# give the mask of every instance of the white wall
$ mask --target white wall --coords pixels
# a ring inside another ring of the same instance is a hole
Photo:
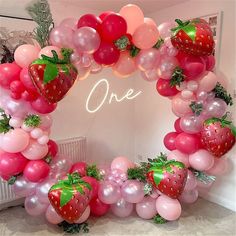
[[[145,158],[147,156],[152,157],[157,153],[165,149],[163,145],[163,138],[166,133],[173,130],[173,123],[176,118],[172,113],[170,102],[165,98],[159,96],[155,89],[155,84],[150,84],[144,81],[137,80],[136,89],[142,88],[144,92],[135,102],[135,157],[141,156]],[[229,92],[236,88],[235,84],[236,78],[236,50],[235,41],[236,43],[235,32],[235,1],[231,0],[193,0],[161,10],[150,16],[155,19],[157,24],[171,19],[180,18],[189,18],[202,16],[220,11],[224,12],[223,13],[222,38],[219,68],[228,78],[229,82]],[[209,193],[202,193],[202,196],[210,200],[233,210],[236,211],[236,205],[235,201],[236,197],[236,147],[226,155],[230,160],[232,169],[230,173],[222,177],[219,177]],[[236,107],[235,104],[233,109],[235,121],[236,119]]]

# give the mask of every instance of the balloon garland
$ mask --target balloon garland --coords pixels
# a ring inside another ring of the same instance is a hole
[[[25,210],[32,216],[44,215],[50,223],[62,226],[65,231],[72,233],[81,230],[88,231],[87,225],[83,223],[92,215],[97,217],[104,216],[109,210],[118,217],[127,217],[135,210],[138,216],[144,219],[153,219],[157,223],[176,220],[181,216],[181,203],[194,203],[198,197],[198,189],[209,189],[217,176],[227,172],[227,158],[222,156],[229,151],[235,143],[236,130],[231,121],[227,119],[227,105],[232,105],[232,98],[224,87],[224,81],[213,72],[215,63],[213,35],[208,24],[203,19],[195,19],[188,21],[165,22],[158,26],[151,18],[145,18],[142,11],[138,6],[130,4],[123,7],[119,13],[111,12],[104,12],[98,17],[92,14],[85,14],[78,19],[70,18],[64,19],[58,26],[52,27],[52,18],[47,0],[41,0],[28,8],[29,13],[38,25],[35,32],[36,45],[25,44],[18,47],[14,53],[14,62],[7,62],[0,65],[0,105],[1,109],[0,130],[0,174],[2,178],[12,184],[14,193],[20,197],[25,197]],[[52,119],[50,115],[56,108],[58,103],[66,94],[76,81],[87,78],[90,73],[99,73],[103,68],[110,66],[115,75],[121,78],[129,77],[134,71],[139,70],[143,79],[156,82],[156,89],[160,95],[170,98],[173,112],[178,118],[174,123],[175,131],[164,136],[164,144],[170,152],[166,155],[162,153],[155,158],[138,164],[133,163],[125,157],[116,157],[108,167],[99,167],[82,162],[71,163],[68,158],[58,154],[57,144],[49,138]]]

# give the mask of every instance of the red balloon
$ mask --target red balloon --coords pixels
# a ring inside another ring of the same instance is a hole
[[[174,127],[177,133],[182,133],[183,131],[180,126],[180,122],[181,118],[180,118],[176,119],[176,120],[174,124]]]
[[[48,175],[50,170],[50,166],[43,160],[32,160],[34,161],[29,161],[24,170],[23,175],[26,179],[32,182],[39,182],[46,178]]]
[[[124,18],[118,14],[108,14],[104,19],[101,26],[101,33],[102,39],[108,42],[113,42],[126,34],[127,30],[127,24]]]
[[[37,99],[39,96],[38,94],[33,92],[27,91],[26,90],[21,94],[21,98],[27,101],[31,102]]]
[[[77,172],[80,176],[81,177],[85,176],[87,174],[86,172],[87,164],[84,162],[78,162],[74,163],[71,167],[70,171],[69,171],[70,173]]]
[[[156,88],[158,92],[160,95],[168,97],[168,96],[172,96],[176,95],[179,92],[174,85],[173,87],[170,86],[170,82],[169,80],[161,79],[161,78],[157,81],[156,86]]]
[[[176,132],[171,132],[167,134],[164,138],[164,144],[167,149],[171,151],[176,149],[175,144],[175,140],[178,135],[178,133]]]
[[[105,17],[111,14],[115,14],[115,12],[110,11],[106,11],[102,13],[99,15],[99,18],[103,21]]]
[[[4,176],[13,176],[22,173],[28,161],[21,153],[4,153],[0,154],[0,174]]]
[[[82,16],[81,16],[78,22],[77,27],[78,28],[80,28],[86,26],[93,28],[99,32],[100,32],[101,28],[101,24],[102,22],[100,18],[95,15],[91,14],[86,14]]]
[[[51,157],[55,157],[57,155],[58,151],[58,146],[56,142],[51,139],[50,139],[48,143],[47,142],[48,148],[48,155],[53,156]]]
[[[187,154],[191,154],[195,152],[199,149],[200,144],[200,140],[198,136],[197,135],[185,133],[184,132],[179,134],[178,135],[175,140],[175,144],[176,148],[177,149],[181,152]]]
[[[37,94],[37,90],[32,81],[30,76],[28,72],[28,68],[26,67],[22,69],[20,73],[20,80],[23,84],[25,87],[27,91],[33,92]]]
[[[20,73],[21,71],[21,67],[20,67],[15,63],[3,63],[5,64],[0,64],[0,84],[2,87],[9,88],[10,85],[12,81],[17,80],[19,80]]]
[[[42,114],[45,114],[50,113],[54,111],[56,109],[57,105],[56,103],[54,104],[50,104],[41,96],[39,97],[35,100],[36,101],[31,102],[31,105],[34,110]]]
[[[120,51],[116,48],[114,44],[102,41],[99,48],[93,55],[94,59],[98,64],[107,65],[111,65],[117,62],[119,58],[120,54]]]
[[[16,100],[22,99],[21,98],[21,93],[14,92],[10,92],[11,99],[12,98]]]
[[[90,202],[90,206],[91,214],[98,217],[101,216],[105,215],[108,211],[110,207],[110,205],[104,203],[99,200],[99,198],[97,198],[95,199]]]
[[[81,179],[83,180],[91,185],[92,188],[91,193],[91,198],[92,200],[97,198],[98,194],[99,183],[98,182],[95,178],[89,176],[85,176]]]
[[[22,82],[18,80],[14,80],[16,81],[12,81],[10,85],[10,90],[13,92],[22,94],[20,93],[23,93],[25,90],[25,88]]]

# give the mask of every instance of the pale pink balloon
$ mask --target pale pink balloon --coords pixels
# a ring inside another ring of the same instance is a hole
[[[47,46],[43,48],[42,48],[39,53],[38,56],[40,58],[42,58],[41,54],[42,55],[44,55],[49,57],[53,57],[52,51],[55,51],[57,53],[58,57],[62,59],[61,49],[59,47],[55,46]]]
[[[80,63],[81,62],[82,56],[84,54],[80,53],[79,53],[75,51],[75,52],[72,53],[70,57],[70,62],[74,64],[75,63]]]
[[[181,117],[180,122],[180,127],[184,132],[192,134],[198,133],[202,130],[204,121],[205,121],[204,117],[191,114],[184,115],[186,116]]]
[[[200,149],[194,153],[189,155],[189,162],[192,168],[193,168],[200,171],[204,171],[210,169],[214,164],[214,156],[208,152],[208,151],[204,149]]]
[[[39,128],[34,128],[30,133],[31,137],[35,139],[36,139],[40,138],[43,134],[43,130]]]
[[[181,92],[181,96],[184,100],[188,100],[196,98],[195,97],[193,91],[191,91],[187,89],[183,89]]]
[[[92,55],[85,53],[84,53],[81,58],[80,64],[81,62],[82,67],[90,67],[92,63],[93,59]]]
[[[210,175],[216,176],[221,175],[223,175],[227,173],[229,169],[229,163],[228,159],[224,158],[215,158],[214,160],[214,164],[211,168],[206,171],[207,174]]]
[[[134,207],[133,203],[130,203],[124,200],[124,198],[119,199],[116,203],[115,203],[111,205],[111,210],[112,212],[115,216],[123,218],[126,217],[130,216],[132,212]]]
[[[74,18],[66,18],[62,20],[60,24],[60,26],[68,27],[69,28],[73,30],[75,30],[77,27],[78,19]]]
[[[84,222],[89,218],[90,214],[90,206],[87,206],[87,207],[83,213],[77,221],[75,221],[75,223],[80,224]]]
[[[23,120],[20,118],[15,117],[11,117],[11,119],[9,121],[9,125],[14,128],[20,128],[23,123]]]
[[[71,167],[72,163],[71,161],[67,156],[63,155],[57,155],[57,156],[53,158],[52,162],[50,163],[51,169],[54,173],[70,172],[69,171],[69,170]]]
[[[158,50],[153,48],[148,49],[142,50],[141,50],[135,59],[135,63],[138,69],[142,70],[143,71],[151,70],[152,69],[159,64],[160,60],[160,54]]]
[[[131,168],[135,166],[136,165],[127,158],[128,157],[117,157],[112,161],[111,165],[111,169],[119,169],[123,171],[123,172],[127,172],[128,168]]]
[[[81,63],[79,62],[77,63],[74,64],[74,65],[76,68],[78,72],[77,80],[78,79],[79,80],[84,80],[89,76],[90,72],[90,67],[83,67]]]
[[[127,180],[121,187],[121,194],[125,201],[132,203],[137,203],[141,201],[144,197],[144,185],[143,183],[138,181],[139,180]]]
[[[227,109],[227,104],[222,99],[218,98],[214,98],[213,100],[207,102],[205,109],[206,114],[212,117],[216,117],[218,118],[222,117],[225,113]]]
[[[49,38],[50,42],[51,45],[56,46],[61,48],[62,47],[67,47],[72,48],[73,46],[73,40],[72,40],[74,32],[73,30],[65,26],[56,26],[51,30]]]
[[[212,91],[215,87],[217,82],[217,78],[215,74],[213,72],[209,71],[208,74],[207,74],[199,80],[199,85],[198,90],[200,91],[204,91],[208,92]]]
[[[0,145],[1,149],[7,152],[11,153],[15,153],[23,151],[29,144],[30,137],[29,137],[28,133],[23,130],[19,128],[18,128],[9,131],[1,137],[1,140]]]
[[[33,45],[29,44],[25,44],[20,46],[15,50],[14,55],[14,59],[17,64],[21,67],[24,68],[24,67],[28,67],[34,60],[38,58],[38,54],[40,50],[39,48]]]
[[[141,217],[143,219],[151,219],[157,214],[156,205],[156,199],[151,198],[153,197],[147,196],[149,197],[146,197],[140,202],[136,204],[136,211],[139,217]]]
[[[173,57],[177,55],[179,51],[174,47],[172,46],[170,47],[168,47],[167,50],[167,55],[171,57]]]
[[[26,125],[24,122],[21,127],[21,129],[22,129],[27,132],[31,132],[34,128]]]
[[[40,128],[44,130],[50,128],[52,125],[52,119],[51,115],[40,115],[41,122],[39,126],[39,128]]]
[[[197,90],[199,86],[198,82],[194,80],[191,80],[187,82],[187,89],[191,91],[196,91]]]
[[[57,213],[54,208],[53,208],[51,204],[50,204],[47,209],[46,212],[45,216],[48,222],[52,224],[56,224],[54,225],[61,223],[64,219],[59,215]]]
[[[158,197],[156,201],[156,209],[159,215],[165,219],[169,221],[173,221],[178,219],[180,217],[181,213],[181,206],[178,200],[176,199],[172,199],[164,195],[162,195]]]
[[[144,23],[146,23],[150,25],[152,25],[156,27],[157,27],[156,23],[155,22],[152,18],[146,17],[144,19]]]
[[[176,23],[174,22],[165,22],[161,24],[158,26],[159,34],[160,32],[160,37],[164,39],[168,37],[171,37],[172,34],[171,29],[176,27]]]
[[[195,176],[192,171],[188,170],[187,180],[185,185],[184,190],[188,190],[187,191],[195,189],[197,186],[197,180]]]
[[[113,73],[117,76],[121,78],[125,78],[130,76],[134,71],[135,73],[136,68],[134,60],[126,50],[125,52],[121,52],[119,59],[116,64],[112,67],[113,71]]]
[[[120,12],[118,13],[126,20],[127,24],[127,32],[131,34],[133,34],[138,27],[142,24],[144,23],[144,15],[141,9],[136,5],[132,4],[128,4],[121,8]]]
[[[102,65],[99,64],[94,61],[96,60],[93,60],[90,68],[90,73],[92,74],[96,74],[100,72],[101,70],[102,72],[102,67],[103,69]]]
[[[192,112],[191,108],[189,106],[191,102],[192,101],[187,101],[182,99],[178,93],[177,95],[173,97],[172,102],[172,110],[175,115],[179,117],[181,117],[187,114]]]
[[[156,69],[151,69],[153,70],[141,71],[141,75],[144,80],[150,82],[157,81],[159,78],[159,76]]]
[[[30,215],[33,216],[38,216],[44,213],[46,210],[48,206],[48,204],[41,203],[36,195],[31,195],[33,196],[26,197],[24,205],[25,207],[26,212]]]
[[[48,152],[48,146],[46,144],[44,145],[39,144],[36,140],[31,139],[29,144],[25,150],[21,152],[23,156],[30,160],[37,160],[41,159],[46,156],[46,155]]]
[[[157,42],[159,37],[159,33],[157,27],[153,25],[150,25],[146,23],[144,23],[138,27],[135,31],[133,35],[133,42],[135,46],[141,49],[148,49],[153,47]]]
[[[191,190],[184,190],[179,198],[180,202],[187,203],[187,204],[191,204],[197,201],[198,197],[198,191],[197,189],[193,189]]]
[[[39,138],[37,140],[39,144],[43,145],[47,144],[49,140],[49,136],[44,134],[45,135],[43,135]]]
[[[167,157],[168,160],[174,160],[184,163],[185,167],[188,167],[186,168],[190,167],[189,160],[189,155],[183,153],[178,150],[174,150],[170,152],[169,153]]]

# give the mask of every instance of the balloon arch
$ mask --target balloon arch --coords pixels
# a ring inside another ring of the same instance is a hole
[[[92,14],[85,14],[78,19],[70,18],[64,19],[58,26],[52,27],[53,23],[48,4],[45,0],[41,0],[28,8],[29,13],[38,25],[35,31],[35,38],[38,43],[34,45],[27,44],[19,46],[14,53],[14,61],[9,60],[0,65],[0,105],[1,109],[0,130],[0,173],[2,178],[12,184],[14,193],[20,197],[25,197],[25,210],[32,216],[44,215],[51,224],[59,224],[69,232],[79,228],[92,215],[99,217],[107,213],[109,209],[117,217],[127,217],[135,210],[138,216],[144,219],[153,219],[157,223],[176,220],[181,216],[181,205],[185,203],[190,204],[197,200],[199,189],[209,189],[216,177],[227,172],[227,158],[222,156],[231,149],[235,142],[236,131],[231,121],[227,120],[226,105],[232,105],[232,97],[226,92],[224,79],[214,73],[214,41],[210,26],[203,19],[195,19],[183,22],[179,20],[161,23],[158,27],[151,18],[146,18],[138,6],[130,4],[125,6],[117,13],[111,11],[102,13],[99,17]],[[170,99],[173,113],[178,117],[174,125],[175,131],[167,134],[164,139],[164,145],[171,151],[166,155],[162,153],[155,158],[139,164],[135,164],[125,157],[116,157],[109,166],[103,168],[81,162],[71,164],[69,160],[57,153],[57,144],[49,138],[52,121],[50,114],[72,86],[75,81],[87,78],[90,73],[99,73],[104,67],[110,67],[118,78],[126,78],[139,69],[143,80],[156,83],[156,89],[159,94]]]

